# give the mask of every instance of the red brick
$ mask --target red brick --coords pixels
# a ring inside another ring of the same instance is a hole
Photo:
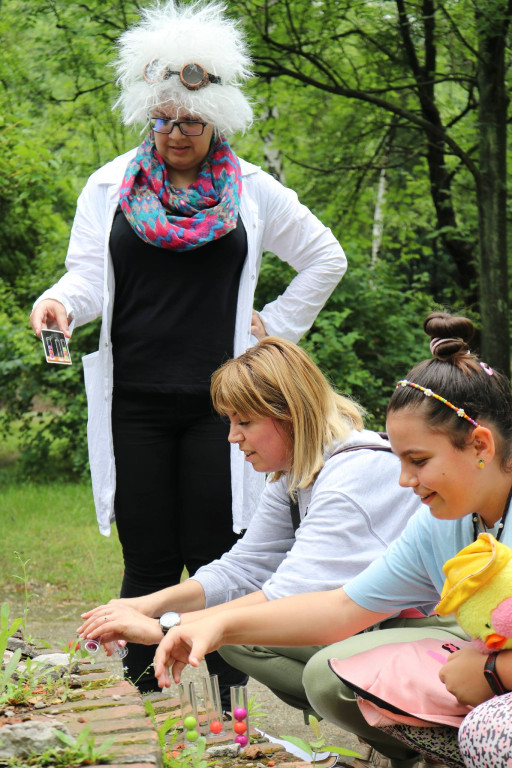
[[[77,703],[67,711],[72,711],[81,716],[85,717],[89,721],[95,721],[107,719],[116,720],[122,718],[130,719],[138,717],[146,719],[146,714],[142,704],[132,704],[124,705],[123,702],[112,702],[109,706],[105,705],[96,707],[91,707],[89,702],[86,702],[84,707],[77,706]]]

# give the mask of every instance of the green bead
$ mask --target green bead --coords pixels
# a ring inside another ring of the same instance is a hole
[[[197,727],[197,722],[196,718],[190,715],[184,718],[183,724],[186,730],[193,730]]]
[[[193,742],[197,741],[199,737],[199,735],[198,731],[194,729],[195,730],[187,730],[185,733],[186,740]]]

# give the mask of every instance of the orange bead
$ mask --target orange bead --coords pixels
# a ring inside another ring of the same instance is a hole
[[[218,720],[212,720],[210,724],[210,732],[214,734],[218,734],[222,732],[223,728],[223,724]]]
[[[238,721],[233,724],[233,729],[237,734],[241,734],[245,733],[247,729],[247,725],[246,723],[242,721]]]

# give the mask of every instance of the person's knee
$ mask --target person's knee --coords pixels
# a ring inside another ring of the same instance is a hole
[[[326,649],[314,655],[306,664],[303,675],[303,683],[308,701],[313,709],[322,717],[332,722],[336,722],[340,714],[340,705],[344,701],[353,703],[354,697],[351,691],[345,689],[340,680],[329,666],[328,661],[333,655],[332,650]]]

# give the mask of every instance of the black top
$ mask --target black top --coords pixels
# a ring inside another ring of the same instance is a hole
[[[224,236],[197,249],[179,252],[153,246],[138,238],[119,207],[114,218],[109,243],[114,267],[115,285],[112,331],[115,388],[133,391],[170,393],[175,392],[201,393],[209,390],[211,373],[232,354],[240,276],[247,252],[246,232],[239,216],[236,229]]]

